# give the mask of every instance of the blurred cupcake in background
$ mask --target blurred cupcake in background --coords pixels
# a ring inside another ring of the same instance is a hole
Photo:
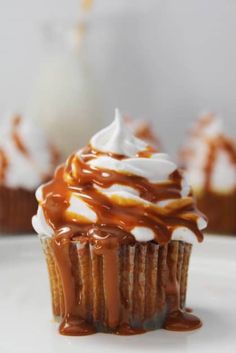
[[[46,138],[43,133],[34,123],[27,119],[23,119],[20,115],[9,115],[1,124],[0,129],[0,233],[21,233],[32,232],[31,218],[37,209],[37,205],[35,197],[35,189],[43,182],[48,180],[51,176],[59,160],[59,156],[58,152],[50,143]]]
[[[127,126],[137,138],[139,138],[144,141],[151,146],[159,150],[161,149],[161,143],[159,138],[155,132],[153,128],[151,123],[145,120],[135,119],[129,116],[124,116],[124,121]]]
[[[222,120],[214,114],[210,113],[202,116],[196,121],[191,130],[184,146],[180,154],[181,165],[185,168],[185,173],[187,178],[193,189],[199,209],[207,215],[209,221],[207,231],[213,233],[236,234],[236,220],[235,216],[236,204],[236,142],[224,134]]]

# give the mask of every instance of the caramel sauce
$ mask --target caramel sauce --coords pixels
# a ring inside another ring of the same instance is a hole
[[[82,335],[96,332],[94,326],[89,324],[83,316],[82,303],[78,303],[75,294],[75,282],[71,266],[69,247],[71,241],[80,240],[80,244],[90,244],[94,246],[94,254],[103,256],[104,293],[107,305],[107,311],[109,329],[116,333],[125,335],[139,333],[144,330],[135,329],[130,327],[128,321],[119,325],[120,304],[121,300],[118,286],[119,278],[117,251],[121,244],[135,244],[135,240],[130,231],[136,226],[151,228],[155,235],[154,242],[164,246],[170,242],[172,232],[175,227],[184,226],[192,230],[201,242],[202,235],[198,228],[196,223],[198,215],[191,197],[181,198],[181,176],[179,171],[175,171],[166,182],[153,184],[144,178],[110,170],[100,169],[90,166],[87,162],[103,153],[93,150],[89,145],[79,155],[73,155],[68,159],[66,164],[58,168],[52,181],[43,186],[43,199],[41,203],[47,223],[55,230],[55,236],[52,240],[52,245],[62,280],[65,300],[65,314],[59,329],[61,334],[68,335]],[[153,203],[171,198],[177,200],[168,207],[163,208],[138,203],[134,204],[115,202],[97,190],[94,185],[104,188],[108,188],[115,184],[129,186],[136,189],[142,198]],[[171,275],[173,266],[170,262],[169,267],[170,276],[168,294],[170,298],[176,297],[173,305],[169,305],[169,321],[176,322],[176,311],[181,322],[180,330],[191,329],[199,326],[199,322],[195,326],[187,314],[179,311],[179,288],[172,282]],[[70,197],[73,192],[85,202],[97,214],[97,221],[93,223],[83,219],[81,223],[74,217],[70,218],[65,212],[70,203]],[[115,158],[124,160],[125,156],[108,154]],[[170,324],[167,319],[165,329],[173,329]],[[138,156],[149,156],[150,150]]]
[[[73,279],[69,250],[70,240],[70,230],[69,233],[62,232],[62,234],[58,233],[58,235],[53,243],[54,253],[58,263],[60,263],[59,269],[61,276],[63,280],[63,289],[65,301],[65,315],[63,320],[59,328],[61,334],[68,335],[86,335],[95,332],[92,326],[86,323],[80,316],[77,306],[75,292],[75,283]]]
[[[199,240],[202,240],[202,236],[197,227],[196,220],[198,216],[192,198],[188,198],[182,199],[180,194],[181,190],[181,177],[179,172],[175,171],[171,176],[169,181],[164,183],[152,184],[144,178],[109,170],[94,168],[87,163],[92,157],[94,151],[88,156],[86,150],[86,155],[77,156],[73,154],[68,160],[66,166],[59,167],[53,180],[43,187],[44,199],[42,205],[46,219],[53,229],[57,230],[65,226],[71,226],[65,218],[65,211],[69,205],[71,192],[75,194],[86,202],[97,215],[97,224],[112,225],[129,232],[136,226],[141,226],[151,228],[155,234],[155,241],[161,245],[169,242],[174,227],[182,225],[190,229],[195,233]],[[127,205],[115,203],[96,189],[94,185],[104,188],[107,188],[115,184],[118,184],[132,187],[139,191],[140,197],[152,203],[163,200],[170,199],[175,199],[179,202],[173,203],[172,207],[161,208],[151,205],[137,204]],[[73,220],[71,220],[71,225],[73,224]]]
[[[5,177],[5,173],[8,165],[8,161],[6,155],[2,149],[0,149],[0,183],[2,183],[4,181]]]
[[[164,329],[172,331],[192,331],[192,330],[200,328],[202,325],[202,323],[200,319],[194,315],[184,311],[180,310],[176,310],[176,311],[170,313],[167,318],[164,325]]]
[[[163,327],[164,329],[174,331],[189,331],[201,327],[202,325],[201,321],[196,316],[192,314],[187,312],[186,310],[180,309],[180,292],[178,287],[179,285],[175,275],[177,270],[176,253],[176,247],[170,243],[168,247],[172,248],[171,251],[172,256],[168,258],[167,269],[168,267],[168,278],[166,287],[166,291],[168,310],[168,314]]]
[[[23,142],[18,132],[18,127],[20,126],[21,122],[21,118],[20,116],[16,116],[13,121],[12,137],[13,141],[14,142],[17,149],[23,154],[27,157],[29,157],[29,155],[28,151]]]
[[[156,151],[153,147],[149,146],[146,150],[140,151],[137,155],[137,157],[150,158],[152,154],[156,152]]]

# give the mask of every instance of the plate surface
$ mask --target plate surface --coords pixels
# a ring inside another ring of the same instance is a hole
[[[226,237],[208,236],[203,244],[194,246],[190,269],[188,298],[187,303],[202,320],[205,325],[200,329],[189,333],[178,333],[161,330],[150,332],[142,335],[126,337],[104,334],[99,334],[83,337],[67,337],[57,334],[57,324],[51,320],[51,312],[47,273],[39,241],[36,236],[22,236],[6,237],[0,236],[0,353],[76,353],[80,352],[87,353],[102,353],[159,352],[163,353],[170,352],[192,353],[209,352],[220,353],[236,352],[236,237]]]

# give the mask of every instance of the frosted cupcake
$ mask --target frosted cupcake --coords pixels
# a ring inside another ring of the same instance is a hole
[[[134,137],[125,125],[116,110],[116,117],[112,124],[92,137],[88,145],[69,157],[66,163],[58,168],[52,181],[39,188],[36,195],[39,203],[37,215],[33,219],[33,225],[41,240],[47,261],[51,286],[53,312],[60,322],[59,331],[65,335],[85,335],[99,331],[127,335],[135,334],[162,327],[171,330],[191,330],[201,326],[201,320],[184,310],[186,296],[188,267],[192,243],[203,240],[202,230],[206,225],[205,219],[196,209],[188,188],[176,166],[165,154],[153,152],[145,142]]]
[[[24,119],[17,115],[13,115],[4,120],[0,128],[0,233],[24,233],[33,231],[31,221],[33,215],[37,209],[37,203],[35,197],[35,191],[40,184],[48,180],[52,175],[58,160],[58,154],[49,143],[41,131],[28,120]]]
[[[223,131],[221,119],[210,113],[199,118],[191,130],[185,145],[181,153],[181,164],[186,170],[185,174],[194,191],[199,209],[203,211],[207,216],[209,221],[207,230],[210,232],[236,234],[236,220],[235,216],[236,202],[236,145],[235,141],[225,135]]]

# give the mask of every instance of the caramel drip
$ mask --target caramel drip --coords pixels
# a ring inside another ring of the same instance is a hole
[[[156,150],[150,146],[149,147],[149,148],[143,151],[140,151],[137,155],[137,157],[150,158],[152,154],[156,152]]]
[[[81,295],[80,304],[81,316],[85,318],[87,312],[92,312],[91,302],[92,292],[92,277],[91,279],[92,266],[89,254],[89,244],[81,244],[77,249],[78,256],[79,260],[79,267],[80,271],[78,272],[77,279],[78,284],[79,282],[80,297]],[[93,279],[95,279],[95,276],[93,276]],[[83,284],[82,282],[82,278],[84,282]],[[89,319],[91,319],[90,316]]]
[[[5,177],[5,173],[8,165],[8,161],[6,155],[2,149],[0,149],[0,183],[4,181]]]
[[[62,233],[53,239],[52,244],[53,249],[56,260],[58,264],[59,271],[62,279],[64,298],[65,311],[64,316],[59,328],[60,333],[64,335],[86,335],[95,332],[95,329],[83,318],[79,309],[78,302],[79,298],[77,298],[78,289],[76,289],[76,278],[72,268],[76,268],[76,266],[72,266],[70,252],[71,243],[70,240],[70,233]]]
[[[104,249],[102,250],[103,256],[104,282],[105,304],[108,311],[107,313],[108,319],[107,321],[110,328],[112,329],[116,328],[119,322],[120,303],[119,282],[119,275],[118,277],[119,271],[118,266],[117,249],[117,245],[113,248],[109,248],[104,251]]]
[[[201,321],[195,316],[181,309],[180,296],[180,290],[178,278],[178,262],[179,242],[172,242],[168,244],[168,251],[171,255],[167,257],[168,279],[167,278],[166,293],[167,307],[168,313],[163,327],[168,330],[175,331],[189,331],[201,327],[202,325]],[[191,251],[191,245],[188,246],[190,247],[189,251]]]
[[[93,247],[91,247],[91,251],[92,273],[92,284],[93,292],[92,294],[93,298],[93,302],[92,315],[94,319],[95,322],[102,322],[105,320],[105,316],[103,310],[105,304],[103,283],[104,279],[102,278],[104,277],[103,272],[103,260],[102,256],[96,256],[96,251],[94,251]]]
[[[195,329],[201,326],[200,320],[188,313],[185,307],[186,285],[189,259],[192,245],[172,240],[168,245],[160,246],[153,243],[142,244],[137,242],[134,246],[124,245],[117,247],[116,239],[109,238],[109,246],[105,249],[101,247],[101,243],[88,244],[88,239],[83,238],[79,241],[66,242],[70,238],[69,234],[64,233],[64,237],[58,234],[62,248],[55,249],[59,244],[58,240],[52,239],[54,254],[60,274],[64,293],[66,311],[61,311],[62,322],[60,326],[60,333],[67,335],[84,335],[91,334],[96,331],[111,332],[121,335],[132,335],[144,332],[148,329],[162,327],[168,330],[185,331]],[[155,326],[145,327],[145,322]],[[106,235],[111,234],[106,229]],[[182,294],[184,299],[181,304]]]
[[[178,252],[178,256],[177,273],[177,280],[179,283],[183,283],[181,276],[182,274],[182,268],[185,264],[184,259],[185,261],[184,250],[185,247],[183,243],[179,243]],[[185,296],[186,286],[182,286],[182,287],[180,290],[180,308],[182,309],[186,309],[184,308],[185,304]],[[188,284],[187,283],[187,278],[186,276],[184,283]]]
[[[114,171],[94,168],[87,163],[93,157],[95,152],[91,150],[91,153],[85,155],[81,154],[80,158],[74,155],[70,157],[65,167],[61,166],[57,171],[53,180],[43,187],[44,199],[42,205],[47,222],[56,230],[66,226],[76,225],[77,219],[65,217],[65,210],[69,207],[70,197],[72,192],[86,202],[89,206],[97,215],[97,225],[111,225],[129,233],[135,226],[146,227],[152,229],[155,235],[155,241],[160,244],[164,244],[169,241],[174,227],[182,225],[190,229],[195,233],[199,240],[202,240],[202,235],[197,226],[196,221],[198,215],[191,197],[181,198],[181,176],[179,172],[175,171],[167,182],[153,184],[144,178],[136,176],[120,173]],[[116,202],[104,195],[95,188],[94,185],[104,188],[112,187],[113,183],[132,187],[139,191],[140,197],[152,203],[162,200],[171,199],[177,200],[168,207],[163,208],[144,204],[134,204],[130,205],[115,199]],[[82,227],[86,220],[80,221]],[[87,225],[92,222],[87,221]]]
[[[221,135],[217,138],[213,140],[209,140],[209,150],[204,169],[206,177],[205,182],[205,189],[209,191],[211,188],[211,181],[215,163],[217,156],[217,155],[220,150],[224,151],[228,154],[230,162],[235,166],[235,174],[236,172],[236,147],[233,141],[228,138],[227,138],[222,135]]]
[[[19,125],[20,127],[21,122],[21,118],[20,116],[16,116],[13,121],[12,136],[13,141],[17,149],[28,158],[29,156],[29,155],[28,151],[23,142],[20,136],[18,130]]]

